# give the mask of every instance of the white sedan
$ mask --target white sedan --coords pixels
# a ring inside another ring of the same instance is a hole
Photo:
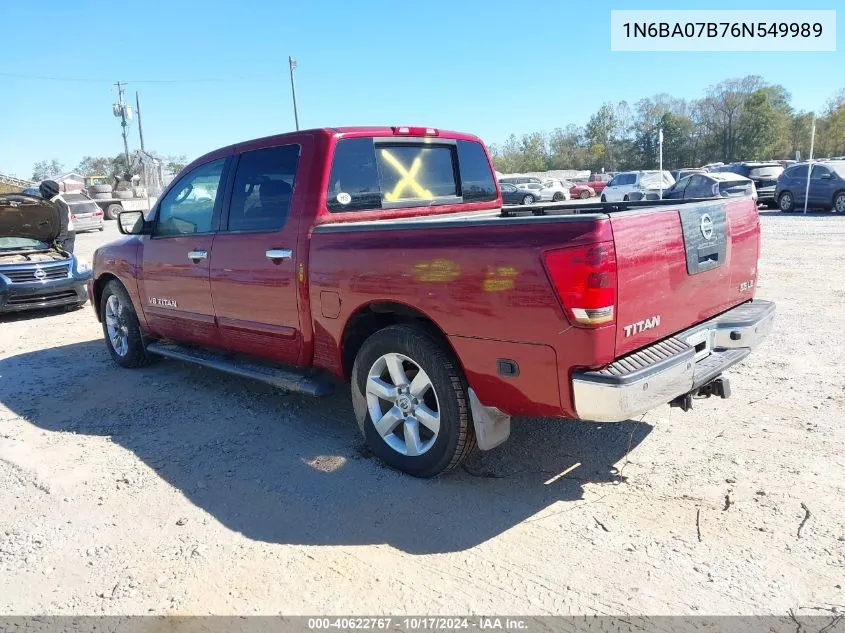
[[[565,184],[558,180],[548,180],[541,183],[525,183],[516,185],[521,189],[534,195],[536,201],[553,201],[557,202],[566,200],[570,200],[571,196],[568,188]]]

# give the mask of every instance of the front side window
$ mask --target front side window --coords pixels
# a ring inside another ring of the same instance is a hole
[[[231,231],[257,230],[268,231],[280,230],[285,224],[289,214],[300,151],[299,145],[289,145],[245,152],[241,155],[235,176],[227,229]]]
[[[495,200],[497,196],[495,179],[489,162],[481,144],[469,141],[443,142],[397,142],[389,139],[383,140],[368,138],[341,139],[336,145],[327,193],[327,208],[333,212],[342,212],[411,206],[464,203]],[[500,182],[513,182],[509,179]]]
[[[214,210],[226,158],[221,158],[196,168],[184,176],[165,196],[160,203],[154,235],[159,236],[172,236],[211,232],[213,227]]]
[[[829,169],[821,165],[814,165],[812,169],[811,176],[811,180],[820,180],[823,176],[828,175],[831,173]]]

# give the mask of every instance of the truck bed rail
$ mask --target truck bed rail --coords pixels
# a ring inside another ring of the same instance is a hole
[[[631,201],[623,202],[607,202],[579,203],[573,204],[569,202],[536,203],[531,205],[505,206],[501,209],[500,217],[510,217],[530,215],[540,216],[553,215],[575,215],[585,213],[604,213],[609,214],[633,209],[665,206],[676,207],[681,205],[704,202],[713,202],[735,200],[740,198],[723,198],[702,198],[678,200],[671,199]]]

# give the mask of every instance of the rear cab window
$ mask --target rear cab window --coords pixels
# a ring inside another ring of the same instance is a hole
[[[432,137],[397,137],[339,138],[335,147],[326,198],[327,209],[334,213],[356,211],[426,207],[496,201],[498,197],[496,183],[486,152],[480,143],[467,140]]]

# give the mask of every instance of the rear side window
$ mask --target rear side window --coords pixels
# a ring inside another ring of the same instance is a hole
[[[495,181],[487,158],[480,144],[469,142],[439,143],[435,142],[407,143],[360,138],[340,140],[336,146],[327,194],[327,206],[330,211],[339,212],[493,200],[497,197]]]
[[[719,192],[722,197],[743,196],[751,196],[751,181],[723,181],[719,183]]]
[[[783,173],[784,169],[781,165],[774,166],[752,167],[746,177],[761,179],[776,179]]]
[[[460,169],[460,174],[461,191],[464,202],[494,201],[497,197],[496,187],[493,174],[486,154],[481,144],[470,141],[457,141],[457,150]]]
[[[289,212],[300,151],[299,145],[289,145],[245,152],[240,156],[233,186],[228,224],[228,231],[260,230],[267,231],[280,230],[286,223]]]

